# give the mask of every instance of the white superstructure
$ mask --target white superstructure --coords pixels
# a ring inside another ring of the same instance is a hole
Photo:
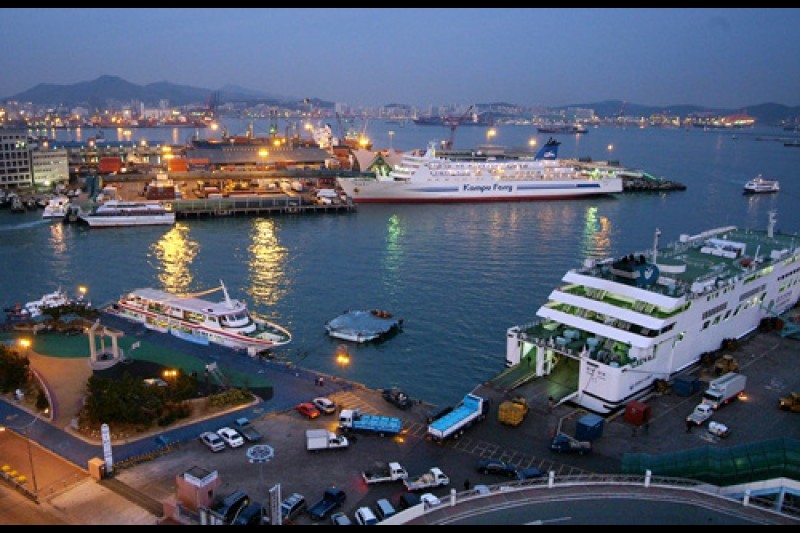
[[[469,152],[438,151],[432,142],[423,154],[407,153],[396,167],[388,173],[365,178],[338,177],[339,186],[357,203],[432,202],[469,202],[516,201],[573,198],[618,193],[623,191],[623,181],[612,168],[585,168],[571,162],[557,158],[558,141],[550,139],[537,155],[508,155],[499,147],[482,147],[481,151]]]
[[[568,399],[596,413],[610,413],[622,408],[631,400],[643,398],[653,390],[655,380],[668,380],[680,371],[698,362],[704,353],[718,351],[726,339],[738,339],[757,328],[763,319],[779,315],[797,303],[800,295],[800,235],[776,233],[774,213],[770,213],[769,229],[765,231],[743,230],[731,227],[713,229],[691,236],[682,234],[678,242],[662,249],[658,248],[658,229],[652,250],[620,258],[598,261],[588,260],[583,268],[569,271],[537,312],[538,322],[510,328],[507,333],[506,366],[527,365],[538,375],[547,375],[565,357],[577,361],[579,371],[574,394]]]
[[[51,198],[45,206],[42,217],[44,219],[61,219],[65,217],[71,199],[65,195],[58,195],[57,197]]]
[[[245,349],[252,354],[289,343],[292,337],[289,331],[280,325],[258,318],[251,313],[244,302],[230,298],[224,284],[220,281],[220,286],[205,292],[189,295],[178,295],[150,288],[138,289],[125,295],[108,310],[110,312],[129,320],[143,324],[146,328],[162,332],[168,332],[182,339],[201,344],[213,343],[237,349]],[[196,297],[220,290],[224,292],[224,300],[220,302],[212,302]]]
[[[97,206],[87,213],[82,213],[78,216],[80,221],[87,224],[91,227],[108,227],[150,225],[171,225],[175,223],[175,213],[158,202],[149,202],[114,200],[109,200]]]

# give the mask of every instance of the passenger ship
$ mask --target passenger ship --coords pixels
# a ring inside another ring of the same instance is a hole
[[[651,393],[657,380],[667,380],[697,363],[705,353],[720,350],[724,341],[740,338],[759,327],[763,318],[778,316],[797,303],[800,293],[800,235],[775,232],[775,213],[771,212],[767,231],[742,230],[732,226],[713,229],[694,235],[681,235],[678,242],[658,250],[659,233],[656,229],[652,250],[623,257],[599,261],[587,260],[584,267],[567,272],[562,279],[563,283],[552,291],[547,302],[537,310],[537,322],[508,328],[506,366],[524,365],[540,376],[549,374],[558,362],[576,361],[579,369],[575,391],[567,399],[598,414],[608,414],[622,409],[631,400],[644,398]]]
[[[150,288],[138,289],[126,294],[107,311],[122,318],[143,324],[148,329],[171,334],[187,341],[205,345],[213,343],[236,349],[244,349],[251,355],[289,343],[292,337],[289,331],[280,325],[258,318],[250,312],[244,302],[230,298],[224,283],[220,282],[220,286],[206,291],[189,295],[178,295]],[[220,302],[211,302],[197,297],[223,290],[224,300]]]
[[[176,217],[174,212],[158,202],[150,202],[111,200],[95,207],[87,213],[81,213],[78,217],[79,221],[92,227],[109,227],[151,225],[171,225],[175,223]]]
[[[430,143],[424,154],[406,153],[396,167],[387,174],[377,174],[373,177],[337,177],[340,187],[357,203],[467,202],[515,201],[575,198],[623,192],[623,181],[611,167],[586,168],[557,157],[559,142],[551,138],[535,156],[506,154],[504,148],[497,146],[484,146],[478,151],[459,152],[438,150],[435,143]]]

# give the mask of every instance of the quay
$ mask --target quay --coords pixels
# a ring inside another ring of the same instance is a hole
[[[231,197],[215,199],[178,200],[171,201],[173,210],[179,219],[209,217],[234,216],[268,214],[293,214],[347,212],[355,210],[355,204],[350,200],[336,204],[322,205],[310,202],[303,197],[283,195],[265,197],[261,196],[239,197]]]

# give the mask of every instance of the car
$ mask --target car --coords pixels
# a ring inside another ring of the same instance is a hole
[[[296,410],[301,414],[305,416],[310,419],[313,419],[319,417],[321,413],[315,406],[312,402],[302,402],[296,405]]]
[[[419,495],[415,493],[411,492],[406,492],[401,495],[399,499],[398,506],[401,510],[407,509],[415,506],[422,502],[421,501]]]
[[[384,389],[382,393],[383,398],[390,403],[401,409],[406,410],[412,407],[413,402],[404,391],[397,388],[391,388],[389,389]]]
[[[518,468],[517,471],[517,476],[516,476],[518,480],[535,479],[540,478],[545,476],[545,472],[539,468],[533,467],[526,468]]]
[[[393,505],[391,504],[389,500],[385,498],[380,498],[376,503],[374,512],[380,521],[383,521],[395,515],[397,512]]]
[[[225,443],[221,437],[217,434],[213,432],[208,431],[203,433],[199,436],[199,440],[213,452],[217,452],[222,451],[226,448]]]
[[[500,460],[490,459],[480,459],[477,465],[477,470],[483,474],[489,474],[502,475],[511,478],[518,478],[518,469],[515,465]]]
[[[349,518],[346,513],[340,511],[332,514],[330,520],[332,525],[353,525],[352,521]]]
[[[262,525],[265,515],[264,509],[261,503],[257,502],[250,502],[245,506],[240,508],[234,516],[231,522],[231,525]]]
[[[224,427],[217,430],[217,433],[228,446],[235,448],[242,446],[245,444],[244,438],[238,432],[233,429],[229,427]]]
[[[440,505],[441,501],[438,497],[431,493],[425,493],[420,495],[420,500],[425,504],[426,508]]]
[[[282,519],[285,521],[294,519],[299,513],[306,509],[306,500],[302,494],[298,493],[292,493],[282,501],[280,506]]]
[[[355,519],[358,525],[374,525],[378,524],[378,520],[374,513],[369,507],[364,506],[357,509],[355,513]]]
[[[323,414],[332,414],[336,412],[336,406],[333,401],[326,397],[317,397],[312,400],[312,404]]]

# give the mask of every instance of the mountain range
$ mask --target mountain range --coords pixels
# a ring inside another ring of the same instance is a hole
[[[87,106],[91,109],[101,109],[107,107],[107,103],[113,101],[119,102],[140,101],[153,107],[163,100],[169,101],[170,105],[181,106],[194,104],[207,105],[214,99],[218,103],[236,102],[276,104],[303,106],[309,103],[315,107],[333,107],[334,103],[316,99],[305,101],[301,98],[266,93],[229,84],[217,90],[175,84],[165,81],[142,85],[134,84],[116,76],[105,75],[93,80],[68,85],[40,84],[23,92],[0,99],[29,102],[40,105]],[[623,114],[629,116],[649,116],[660,113],[683,116],[693,113],[707,112],[717,114],[743,113],[754,117],[762,124],[779,124],[783,121],[796,119],[800,114],[800,106],[792,107],[774,103],[764,103],[737,109],[711,108],[688,104],[665,106],[653,106],[634,104],[620,100],[608,100],[599,102],[561,106],[555,109],[571,107],[592,108],[600,118],[612,118]]]

